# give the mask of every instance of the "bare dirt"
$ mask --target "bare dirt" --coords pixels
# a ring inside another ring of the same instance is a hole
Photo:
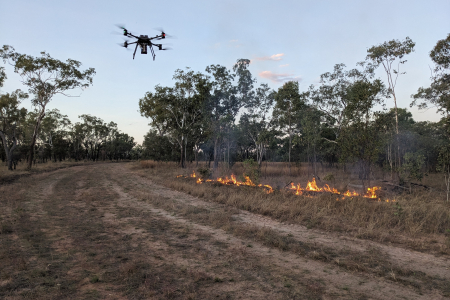
[[[11,184],[0,187],[0,205],[5,208],[0,214],[1,230],[0,238],[0,295],[1,299],[31,298],[36,299],[288,299],[445,299],[450,296],[450,258],[414,251],[397,246],[352,238],[343,234],[324,232],[299,225],[286,224],[270,218],[212,202],[207,202],[184,193],[172,190],[141,176],[127,164],[108,163],[86,166],[78,166],[23,178]]]

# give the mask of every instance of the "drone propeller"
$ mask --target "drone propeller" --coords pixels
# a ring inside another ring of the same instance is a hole
[[[174,50],[170,47],[165,47],[167,48],[162,48],[158,50]]]
[[[117,27],[123,30],[123,35],[127,35],[128,31],[125,27],[125,25],[123,24],[116,24]]]
[[[127,48],[127,50],[131,50],[129,49],[128,48],[129,44],[128,40],[125,40],[124,43],[117,43],[118,45],[122,47]]]
[[[156,27],[158,28],[153,28],[156,30],[161,32],[161,34],[163,37],[158,38],[158,40],[166,38],[175,38],[174,36],[166,34],[164,31],[164,29],[160,27]]]

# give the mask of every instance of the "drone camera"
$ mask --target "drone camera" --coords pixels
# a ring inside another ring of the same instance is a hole
[[[142,44],[140,45],[141,49],[141,54],[147,54],[147,44]]]

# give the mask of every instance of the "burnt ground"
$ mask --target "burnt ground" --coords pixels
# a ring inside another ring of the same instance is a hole
[[[347,237],[343,234],[324,232],[297,225],[285,224],[267,217],[212,202],[207,202],[184,193],[172,190],[141,176],[125,164],[108,163],[86,166],[79,166],[26,177],[0,188],[0,299],[263,299],[445,299],[450,296],[450,257],[417,252],[396,246]]]

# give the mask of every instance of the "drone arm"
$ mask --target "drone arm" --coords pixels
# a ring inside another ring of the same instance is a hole
[[[133,61],[135,57],[135,55],[137,50],[138,44],[136,44],[135,50],[133,54]]]
[[[137,38],[140,38],[130,33],[126,33],[128,34],[126,36],[135,38],[139,39]]]

